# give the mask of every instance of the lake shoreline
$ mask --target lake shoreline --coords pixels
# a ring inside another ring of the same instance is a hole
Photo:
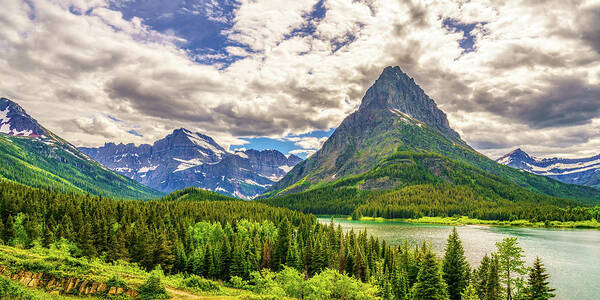
[[[446,225],[453,226],[476,225],[492,226],[511,227],[549,228],[570,229],[591,229],[600,230],[600,222],[595,220],[579,221],[568,221],[564,222],[560,221],[538,222],[533,222],[526,220],[504,221],[475,219],[467,217],[425,217],[414,219],[403,219],[399,218],[393,219],[388,219],[380,217],[361,217],[358,221],[391,222],[402,222],[416,224],[423,224]],[[333,216],[336,218],[344,218],[347,220],[352,220],[351,216]],[[321,218],[325,217],[329,218],[332,216],[326,216],[322,215],[316,217]]]

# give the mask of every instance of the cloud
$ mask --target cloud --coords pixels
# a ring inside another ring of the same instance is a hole
[[[112,141],[149,143],[180,126],[203,132],[227,143],[239,142],[238,137],[266,136],[280,138],[336,127],[344,117],[357,107],[365,92],[386,65],[399,65],[448,113],[451,123],[467,141],[491,156],[512,147],[530,145],[538,155],[558,151],[560,145],[582,155],[597,150],[600,72],[600,39],[597,32],[600,6],[590,1],[579,3],[564,1],[469,1],[449,2],[307,0],[286,2],[272,0],[256,1],[176,1],[160,7],[161,1],[145,1],[145,10],[128,2],[67,0],[63,1],[33,0],[4,2],[0,20],[0,91],[20,104],[47,127],[76,144],[92,145]],[[452,20],[457,24],[479,24],[468,28],[473,51],[464,50],[465,33],[461,30],[450,30],[443,20]],[[301,151],[317,148],[322,140],[302,138],[296,141]],[[125,127],[117,126],[103,116],[107,114],[124,121]]]
[[[314,137],[289,137],[285,139],[295,143],[295,145],[299,146],[303,149],[311,149],[316,150],[320,149],[323,144],[327,139],[327,137],[320,137],[322,138]]]
[[[289,151],[289,154],[291,154],[303,157],[308,157],[315,153],[316,151],[317,150],[303,149],[297,149]]]

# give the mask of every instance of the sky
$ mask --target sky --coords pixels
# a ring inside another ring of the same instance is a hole
[[[0,95],[16,101],[47,128],[78,146],[98,146],[107,142],[150,143],[181,127],[207,134],[229,149],[274,149],[304,157],[316,151],[342,120],[358,107],[365,92],[386,66],[398,66],[418,83],[448,116],[451,125],[472,147],[494,159],[517,147],[537,156],[581,157],[599,154],[600,144],[600,0],[499,1],[282,0],[120,0],[0,0]]]

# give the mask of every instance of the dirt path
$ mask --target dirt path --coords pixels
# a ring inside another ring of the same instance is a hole
[[[170,287],[166,287],[167,291],[169,292],[172,297],[171,299],[192,299],[213,300],[228,300],[237,299],[236,297],[230,296],[203,296],[197,295],[181,290],[175,289]]]

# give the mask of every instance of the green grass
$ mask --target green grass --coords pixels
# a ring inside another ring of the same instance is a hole
[[[457,216],[455,217],[424,217],[413,219],[387,219],[379,217],[361,217],[359,221],[374,221],[378,222],[399,221],[418,224],[433,224],[459,226],[464,225],[486,225],[505,226],[528,227],[551,228],[577,228],[600,229],[600,222],[594,219],[583,221],[563,221],[533,222],[526,220],[503,221],[491,220],[484,220],[466,217],[467,216]],[[349,215],[346,219],[353,220]]]
[[[36,273],[44,273],[59,278],[78,278],[84,280],[90,280],[107,283],[118,279],[131,288],[137,288],[143,285],[151,273],[144,270],[135,264],[120,261],[112,263],[106,263],[99,259],[77,258],[71,256],[68,250],[70,246],[66,243],[61,246],[49,249],[40,247],[35,247],[31,249],[22,249],[8,246],[0,245],[0,264],[5,266],[14,272],[23,271],[28,271]],[[252,291],[228,287],[222,282],[213,281],[193,276],[181,274],[163,276],[162,280],[170,294],[185,295],[191,299],[200,296],[238,297],[250,299],[257,299],[261,297]],[[53,295],[42,289],[35,289],[27,288],[20,283],[1,278],[0,285],[4,282],[17,292],[21,292],[25,295],[32,295],[32,298],[23,297],[26,299],[74,299],[70,297]],[[94,298],[92,297],[74,297],[78,298]]]

